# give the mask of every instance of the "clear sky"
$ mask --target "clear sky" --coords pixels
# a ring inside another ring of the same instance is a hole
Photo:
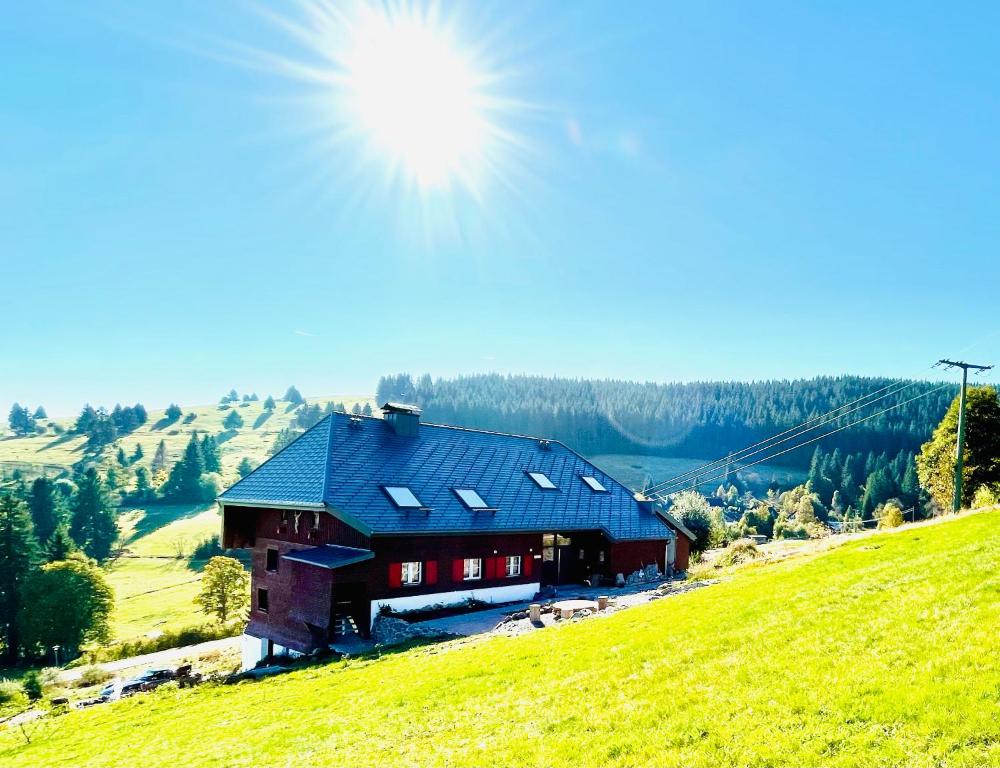
[[[379,374],[403,370],[438,375],[492,371],[661,380],[780,378],[832,373],[910,375],[973,344],[970,360],[1000,363],[1000,54],[996,3],[466,3],[438,8],[390,6],[390,14],[422,20],[449,53],[442,59],[392,47],[389,85],[381,82],[383,60],[349,59],[342,27],[358,9],[217,1],[59,3],[36,0],[0,17],[0,200],[0,410],[14,401],[68,414],[83,405],[143,401],[148,407],[213,401],[230,388],[278,395],[292,382],[306,394],[370,392]],[[438,136],[438,175],[430,185],[392,151],[428,153],[421,130]],[[471,142],[457,128],[466,118],[489,124],[488,140]],[[462,88],[475,91],[475,116],[448,98]],[[424,101],[404,118],[392,110],[414,92]],[[425,95],[424,71],[453,90]],[[376,89],[362,120],[350,109]],[[476,75],[467,83],[452,53]]]

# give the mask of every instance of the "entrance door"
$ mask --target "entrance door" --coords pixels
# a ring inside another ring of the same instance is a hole
[[[573,556],[572,541],[570,537],[555,533],[542,535],[542,584],[547,585],[553,585],[565,583],[571,583],[577,580],[577,563]]]

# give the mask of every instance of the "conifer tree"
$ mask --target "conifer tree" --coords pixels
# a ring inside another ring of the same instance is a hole
[[[304,402],[304,398],[294,385],[288,388],[283,399],[293,404],[299,405]]]
[[[249,458],[243,457],[237,467],[237,471],[241,479],[247,476],[253,471],[254,467]]]
[[[5,493],[0,496],[0,639],[4,656],[10,664],[15,661],[20,647],[17,618],[21,605],[23,585],[41,559],[38,544],[34,534],[30,515],[23,502],[10,493]]]
[[[186,448],[182,459],[174,464],[164,488],[164,495],[171,500],[182,502],[189,502],[200,501],[202,497],[201,475],[205,472],[201,446],[196,434],[193,434]]]
[[[131,463],[134,464],[141,460],[143,458],[144,454],[141,444],[137,443],[131,457]]]
[[[233,410],[228,413],[223,422],[223,426],[228,430],[238,429],[244,426],[244,421],[237,411]]]
[[[124,468],[128,466],[128,460],[123,447],[119,445],[116,455],[116,460],[120,466]]]
[[[272,396],[268,395],[264,402],[263,406],[264,410],[269,411],[274,410],[276,406],[275,401]]]
[[[47,415],[46,410],[40,404],[36,409],[34,413],[33,418],[37,420],[46,419]]]
[[[162,438],[158,445],[151,463],[151,469],[154,474],[158,472],[166,469],[167,459],[165,442]]]
[[[50,536],[45,545],[45,554],[48,562],[54,562],[68,559],[77,549],[75,543],[70,535],[67,523],[61,523]]]
[[[221,460],[220,451],[216,441],[212,436],[206,433],[201,442],[201,447],[204,469],[205,472],[221,472]]]
[[[70,534],[79,547],[90,557],[102,562],[109,557],[118,534],[117,515],[108,497],[107,491],[96,469],[92,467],[83,473],[77,483],[77,490],[71,502]]]
[[[27,500],[35,534],[40,542],[46,542],[57,527],[65,521],[66,515],[65,504],[61,493],[56,490],[55,483],[48,478],[42,477],[34,480]]]

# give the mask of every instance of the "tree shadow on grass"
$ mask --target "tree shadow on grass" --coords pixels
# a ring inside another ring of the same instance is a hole
[[[78,436],[67,431],[63,434],[39,448],[39,451],[43,451],[66,443]]]
[[[293,411],[298,408],[300,404],[294,403],[289,403],[289,404],[285,409],[285,413],[289,413]]]
[[[160,505],[148,505],[142,509],[143,513],[136,523],[127,541],[123,542],[126,546],[138,540],[171,523],[196,516],[214,507],[212,503],[201,502],[194,504]]]
[[[151,430],[154,431],[158,431],[163,429],[177,422],[180,418],[169,418],[165,416],[159,420],[152,425]]]
[[[257,429],[264,424],[265,424],[270,417],[273,411],[265,410],[257,417],[252,427],[253,429]]]
[[[235,437],[239,432],[235,429],[231,429],[225,431],[218,434],[215,439],[217,444],[221,445]]]

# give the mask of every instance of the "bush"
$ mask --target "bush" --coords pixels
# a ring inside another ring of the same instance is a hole
[[[878,523],[878,528],[895,528],[903,525],[903,513],[901,508],[893,503],[887,503],[884,507]]]
[[[36,670],[30,670],[22,677],[22,687],[29,700],[34,701],[41,699],[44,693],[44,683],[41,674]]]
[[[1000,504],[1000,485],[995,484],[991,485],[983,484],[976,491],[973,499],[972,506],[974,509],[993,506]]]
[[[215,624],[195,625],[175,630],[168,630],[155,637],[145,637],[117,643],[86,652],[83,657],[88,664],[92,664],[116,660],[194,644],[239,635],[243,629],[243,622],[237,622],[224,625]]]
[[[23,707],[28,705],[28,698],[21,683],[17,681],[8,679],[0,679],[0,707],[8,706],[17,707]]]
[[[748,540],[738,540],[729,546],[717,562],[718,565],[724,567],[742,564],[760,558],[762,554],[755,544]]]
[[[83,669],[77,683],[77,687],[88,687],[103,684],[114,677],[113,673],[109,672],[98,666],[91,665]]]

